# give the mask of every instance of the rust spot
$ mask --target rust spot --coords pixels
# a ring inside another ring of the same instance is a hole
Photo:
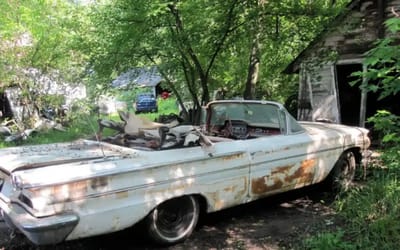
[[[252,179],[252,183],[251,188],[252,192],[258,194],[266,192],[267,188],[264,177],[262,177],[258,178]]]
[[[215,210],[219,210],[223,207],[224,203],[224,201],[219,197],[219,193],[218,192],[214,192],[212,193],[208,193],[209,196],[212,201],[213,201],[214,207]]]
[[[268,190],[272,190],[281,189],[284,185],[284,184],[281,179],[275,178],[273,179],[273,183],[272,185],[268,185]]]
[[[84,181],[79,181],[71,183],[66,184],[58,185],[48,188],[36,188],[30,189],[30,192],[35,196],[40,196],[43,191],[49,192],[50,191],[53,197],[53,201],[52,204],[54,204],[60,202],[66,202],[83,197],[87,194],[87,184],[86,180],[82,180]]]
[[[99,177],[92,179],[90,185],[93,190],[97,190],[96,189],[104,187],[108,185],[108,178],[106,177]]]
[[[293,165],[286,165],[288,166],[284,166],[278,167],[271,171],[271,175],[274,175],[280,173],[287,174],[290,170],[291,169],[295,166]]]
[[[307,184],[312,183],[314,176],[314,170],[316,162],[314,158],[302,161],[296,170],[296,165],[288,165],[275,168],[271,171],[271,175],[261,177],[253,179],[251,186],[251,191],[255,194],[261,194],[280,189],[287,186],[295,186],[303,184]]]
[[[234,192],[236,188],[236,186],[230,186],[223,189],[225,192]]]
[[[309,159],[301,162],[299,167],[292,175],[285,177],[285,182],[290,183],[296,184],[301,183],[305,184],[310,183],[313,181],[314,173],[315,159]]]
[[[128,191],[124,191],[120,192],[117,192],[116,194],[116,198],[120,199],[125,198],[127,198],[129,194],[128,195]]]
[[[267,185],[266,178],[270,177],[268,176],[264,176],[262,177],[256,178],[252,180],[252,186],[251,184],[252,192],[252,193],[257,194],[261,194],[265,193],[269,191],[275,190],[283,187],[283,182],[279,179],[274,179],[272,185]]]
[[[308,159],[306,160],[305,160],[301,162],[301,168],[310,168],[315,166],[315,159]]]
[[[237,184],[233,184],[217,190],[218,191],[206,193],[206,195],[210,200],[209,204],[210,202],[211,208],[212,206],[214,210],[219,210],[226,207],[243,202],[243,198],[247,195],[248,185],[247,178],[242,178],[237,180]]]
[[[230,156],[225,156],[221,159],[226,160],[232,160],[236,159],[241,158],[243,157],[243,153],[237,153],[239,154],[228,155]]]
[[[248,186],[247,178],[245,177],[243,181],[244,181],[244,189],[240,190],[241,191],[236,192],[235,197],[234,196],[235,201],[241,201],[243,197],[247,192]]]
[[[77,182],[72,183],[69,185],[70,187],[71,192],[87,192],[87,190],[86,181],[79,181]]]

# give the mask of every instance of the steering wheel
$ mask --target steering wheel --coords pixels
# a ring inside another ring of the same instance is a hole
[[[228,137],[235,139],[244,139],[248,138],[249,135],[248,130],[248,123],[242,120],[225,120],[223,128],[221,130],[223,136]]]

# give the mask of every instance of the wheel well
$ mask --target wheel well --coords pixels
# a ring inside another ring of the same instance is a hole
[[[330,192],[337,192],[342,190],[347,190],[350,182],[352,182],[355,177],[355,172],[361,162],[362,156],[361,158],[360,148],[354,147],[355,148],[350,148],[342,152],[330,171],[326,177],[321,183],[323,188],[324,189]],[[348,159],[350,151],[354,157],[355,163],[355,167],[354,165],[346,160],[347,164],[342,161],[344,156],[347,160]],[[350,165],[351,164],[353,170],[349,171],[345,171],[346,175],[341,176],[342,168],[345,163],[348,170]]]
[[[205,197],[200,194],[185,194],[185,195],[174,197],[169,198],[171,199],[167,199],[158,204],[152,209],[149,212],[146,216],[154,209],[161,204],[168,201],[173,199],[177,199],[186,196],[192,196],[198,201],[200,209],[200,213],[206,213],[207,211],[208,203]]]
[[[203,195],[196,193],[198,194],[186,194],[181,196],[173,197],[169,199],[165,200],[157,205],[151,210],[150,209],[149,213],[138,223],[143,226],[145,222],[144,222],[146,218],[151,212],[154,209],[159,205],[172,199],[180,198],[186,196],[192,196],[198,201],[200,213],[199,215],[200,217],[199,219],[203,217],[206,213],[207,215],[208,203],[206,197],[203,196]]]
[[[207,212],[208,203],[207,202],[206,198],[200,194],[193,194],[193,195],[197,200],[199,203],[200,209],[200,213],[203,214]]]
[[[351,148],[347,150],[344,152],[343,153],[350,151],[354,154],[355,160],[357,165],[360,164],[361,164],[362,159],[362,155],[360,151],[360,148],[356,147],[355,148]]]

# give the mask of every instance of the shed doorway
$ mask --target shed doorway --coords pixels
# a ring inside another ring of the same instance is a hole
[[[363,69],[362,64],[336,64],[336,70],[337,88],[339,111],[340,123],[346,125],[359,126],[360,122],[361,92],[360,87],[359,89],[360,83],[353,86],[349,83],[357,79],[353,76],[351,76],[352,73],[364,70]]]
[[[13,113],[11,108],[10,101],[6,93],[5,92],[1,92],[3,93],[0,93],[0,119],[1,121],[5,119],[9,119],[13,118]]]

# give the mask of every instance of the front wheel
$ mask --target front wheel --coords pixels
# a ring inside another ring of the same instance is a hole
[[[185,196],[169,200],[157,206],[146,218],[146,225],[148,233],[151,239],[160,244],[169,245],[183,241],[191,235],[196,226],[199,216],[199,205],[197,199],[192,196]]]
[[[342,154],[329,175],[327,180],[331,190],[336,193],[342,192],[343,191],[347,191],[350,187],[353,181],[355,175],[356,167],[356,162],[355,157],[353,152],[349,151]]]

